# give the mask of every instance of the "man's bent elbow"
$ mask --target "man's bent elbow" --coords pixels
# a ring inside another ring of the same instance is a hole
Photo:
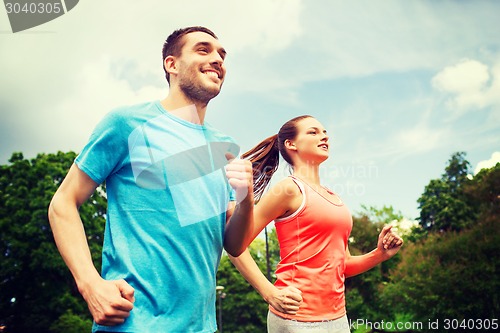
[[[234,257],[238,257],[239,256],[244,252],[246,248],[243,243],[238,244],[234,244],[236,243],[226,238],[224,240],[224,248],[226,252],[230,255]]]
[[[54,197],[53,197],[49,204],[47,214],[50,225],[52,225],[56,215],[56,210],[55,206]]]
[[[56,223],[64,210],[62,206],[62,202],[59,200],[61,199],[57,192],[56,193],[50,202],[48,208],[47,214],[50,225],[52,229]]]

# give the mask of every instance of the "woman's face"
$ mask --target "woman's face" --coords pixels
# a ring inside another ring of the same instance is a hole
[[[317,119],[311,117],[300,120],[296,125],[297,129],[297,135],[295,139],[290,142],[294,146],[294,150],[301,160],[320,163],[327,159],[329,155],[329,145],[327,131]]]

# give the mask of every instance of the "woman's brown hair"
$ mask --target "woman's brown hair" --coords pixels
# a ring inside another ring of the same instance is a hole
[[[258,202],[264,191],[270,182],[271,178],[278,168],[279,164],[279,155],[281,152],[281,155],[286,162],[293,166],[292,160],[291,159],[287,152],[284,144],[286,140],[293,140],[297,135],[297,129],[296,124],[300,121],[306,118],[313,118],[309,115],[302,115],[289,120],[281,127],[278,133],[263,140],[253,148],[241,155],[241,158],[250,160],[252,162],[253,172],[254,194],[255,202]]]

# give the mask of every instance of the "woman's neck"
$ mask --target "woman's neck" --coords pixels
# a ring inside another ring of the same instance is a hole
[[[293,169],[293,175],[302,180],[308,183],[308,184],[321,186],[319,171],[319,165],[302,165],[298,166],[294,166]]]

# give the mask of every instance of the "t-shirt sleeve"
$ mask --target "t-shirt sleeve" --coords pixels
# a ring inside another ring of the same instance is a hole
[[[235,191],[229,184],[229,199],[230,203],[232,201],[236,201],[236,198]]]
[[[75,160],[76,165],[91,178],[97,183],[100,184],[111,174],[120,168],[126,155],[128,148],[126,137],[126,131],[127,127],[124,121],[124,117],[116,111],[107,114],[96,127],[92,133],[88,142]]]

